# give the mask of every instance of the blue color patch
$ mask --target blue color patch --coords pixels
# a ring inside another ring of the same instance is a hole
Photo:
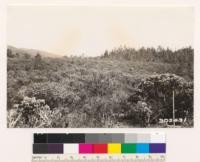
[[[143,143],[138,143],[140,144],[136,144],[136,153],[149,153],[149,144]]]

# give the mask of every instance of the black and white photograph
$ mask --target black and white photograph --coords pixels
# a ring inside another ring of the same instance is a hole
[[[14,128],[193,128],[194,124],[193,104],[194,84],[194,8],[189,6],[95,6],[39,5],[9,5],[7,9],[7,128]]]

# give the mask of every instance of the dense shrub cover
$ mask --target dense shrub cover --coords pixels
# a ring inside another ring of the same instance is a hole
[[[11,127],[33,127],[51,127],[52,124],[53,114],[48,105],[45,104],[45,100],[41,99],[37,99],[36,101],[35,97],[31,98],[27,97],[24,97],[20,104],[17,104],[13,105],[13,109],[8,112],[8,126]]]
[[[183,60],[192,67],[193,66],[192,53],[192,48],[178,50],[185,52],[183,59],[182,54],[174,54],[177,52],[169,52],[169,55],[165,50],[165,56],[156,54],[155,59],[145,60],[146,54],[140,56],[137,51],[137,56],[143,58],[126,59],[126,50],[132,53],[132,49],[122,49],[117,52],[107,52],[104,56],[94,58],[74,57],[52,58],[44,58],[39,54],[34,57],[29,57],[18,54],[17,56],[10,51],[8,55],[8,76],[7,91],[8,127],[144,127],[158,125],[158,118],[171,118],[172,114],[172,90],[175,90],[175,105],[177,117],[187,117],[188,120],[193,121],[193,69],[186,70],[186,66],[181,66],[182,62],[177,60]],[[176,55],[177,59],[172,61],[160,58],[170,55]],[[186,126],[192,127],[192,122]],[[191,58],[186,62],[186,57]]]
[[[193,117],[193,83],[191,82],[187,82],[185,79],[174,74],[163,74],[159,75],[153,75],[141,81],[141,82],[138,86],[141,90],[143,98],[151,105],[153,113],[157,115],[158,114],[164,118],[166,117],[170,118],[171,115],[172,117],[172,106],[173,94],[172,96],[173,90],[175,95],[174,99],[175,103],[175,109],[177,113],[176,117],[179,118],[186,116],[186,112],[191,117]]]

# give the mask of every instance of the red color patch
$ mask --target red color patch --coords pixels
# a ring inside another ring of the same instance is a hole
[[[108,151],[107,152],[108,148],[107,150],[107,144],[94,144],[93,147],[93,153],[107,153]]]

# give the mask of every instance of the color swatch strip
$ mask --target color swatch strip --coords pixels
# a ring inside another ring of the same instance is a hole
[[[93,143],[97,143],[95,144],[102,143],[165,143],[165,134],[156,134],[158,133],[150,134],[145,133],[141,134],[120,134],[116,133],[110,134],[100,134],[102,133],[96,134],[92,133],[88,134],[75,134],[77,133],[71,134],[59,134],[54,133],[50,134],[34,134],[34,143],[89,143],[87,144]]]
[[[152,144],[142,143],[141,144],[127,143],[119,144],[121,143],[99,144],[86,144],[80,143],[82,144],[33,144],[33,153],[36,154],[126,154],[141,153],[145,154],[146,153],[166,153],[166,144],[164,143],[156,143]]]
[[[34,134],[34,138],[33,151],[34,154],[129,154],[140,153],[144,154],[153,153],[166,153],[165,134],[161,133],[145,134],[144,133],[140,134],[116,134],[118,133],[110,134],[92,134],[94,133],[88,134],[60,134],[57,133],[53,134]]]

